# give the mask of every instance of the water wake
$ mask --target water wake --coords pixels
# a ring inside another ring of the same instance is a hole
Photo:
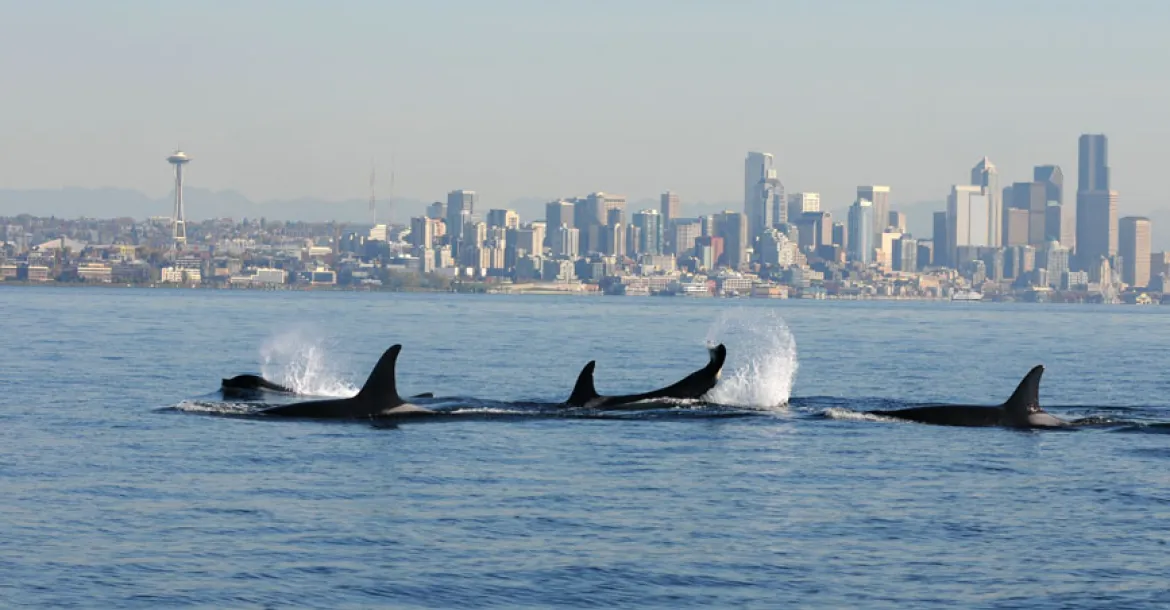
[[[907,423],[902,420],[895,418],[877,415],[860,411],[856,411],[851,409],[838,407],[832,407],[826,409],[822,412],[823,416],[829,419],[848,421],[861,421],[888,422]]]
[[[775,310],[760,308],[737,308],[723,311],[708,330],[706,341],[710,346],[721,342],[728,346],[728,360],[722,378],[708,397],[713,401],[722,405],[769,409],[782,408],[788,403],[798,366],[796,342],[783,318]]]
[[[254,414],[257,410],[256,405],[245,403],[222,402],[218,401],[184,400],[172,407],[173,409],[184,412],[217,415],[249,415]]]
[[[303,329],[295,329],[268,339],[260,348],[262,374],[265,378],[289,387],[299,394],[328,397],[348,397],[356,395],[359,388],[344,380],[329,364],[323,338]]]

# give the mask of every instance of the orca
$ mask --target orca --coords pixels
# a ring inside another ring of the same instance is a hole
[[[586,364],[580,374],[569,398],[565,404],[570,407],[596,409],[612,409],[640,402],[662,399],[700,399],[716,385],[726,358],[726,347],[722,344],[708,348],[709,360],[707,365],[674,384],[655,390],[639,394],[611,396],[602,396],[596,393],[593,376],[596,363],[592,361]]]
[[[250,399],[257,399],[268,393],[274,394],[297,395],[298,391],[265,379],[261,376],[253,374],[242,374],[228,379],[223,379],[221,383],[221,392],[225,398]],[[410,399],[420,399],[433,398],[434,394],[429,392],[412,395]]]
[[[301,418],[356,419],[400,418],[435,414],[435,412],[406,402],[398,394],[395,376],[396,361],[402,346],[396,343],[385,351],[371,372],[367,380],[357,395],[347,398],[315,400],[271,407],[259,411],[264,415]]]
[[[867,411],[870,414],[929,424],[953,426],[1000,426],[1014,428],[1055,428],[1071,425],[1066,421],[1056,418],[1042,409],[1039,400],[1039,385],[1044,369],[1043,365],[1037,365],[1022,379],[1015,391],[1007,401],[998,406],[950,405],[935,405],[893,410]]]
[[[253,374],[243,374],[230,378],[221,379],[221,392],[225,398],[251,398],[261,396],[265,393],[285,394],[292,395],[297,393],[292,389],[267,380],[261,376]]]

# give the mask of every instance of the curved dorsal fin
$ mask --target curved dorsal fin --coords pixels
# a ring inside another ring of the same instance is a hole
[[[588,402],[599,396],[595,390],[593,376],[595,365],[595,361],[591,361],[585,365],[580,373],[570,397],[566,402],[571,406],[583,406]]]
[[[1039,399],[1039,385],[1044,369],[1043,365],[1037,365],[1023,378],[1012,395],[1002,406],[1006,413],[1013,421],[1020,420],[1026,421],[1029,413],[1041,411]]]
[[[361,401],[373,401],[376,407],[381,408],[398,406],[404,403],[397,393],[395,373],[396,361],[402,346],[399,344],[395,344],[385,351],[371,372],[366,382],[354,399]]]

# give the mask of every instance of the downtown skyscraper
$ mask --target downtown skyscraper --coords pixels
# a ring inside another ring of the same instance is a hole
[[[446,209],[446,232],[449,237],[452,254],[455,258],[459,256],[464,244],[464,226],[473,219],[476,200],[476,192],[468,190],[456,190],[448,193]]]
[[[1076,208],[1076,258],[1080,270],[1094,270],[1099,266],[1102,258],[1109,259],[1117,254],[1118,240],[1118,193],[1111,189],[1107,152],[1107,137],[1102,134],[1083,134],[1079,140],[1078,171],[1078,184]]]
[[[1005,206],[1001,199],[997,167],[985,156],[971,169],[971,185],[983,188],[988,200],[988,232],[987,240],[990,247],[1001,247],[1004,243],[1006,228],[1006,222],[1003,216]]]
[[[745,183],[744,213],[747,219],[747,238],[750,243],[755,241],[765,231],[775,224],[787,222],[787,207],[783,184],[779,180],[771,153],[749,152],[745,160]]]
[[[867,185],[857,187],[857,200],[863,199],[871,202],[873,218],[871,228],[871,236],[870,247],[877,247],[881,245],[883,233],[888,225],[890,186]]]
[[[1151,276],[1151,224],[1149,219],[1144,217],[1126,217],[1119,220],[1119,248],[1122,260],[1121,265],[1122,281],[1132,287],[1144,289],[1149,285]]]
[[[870,200],[859,197],[849,209],[848,218],[848,259],[868,265],[874,261],[873,247],[874,206]]]

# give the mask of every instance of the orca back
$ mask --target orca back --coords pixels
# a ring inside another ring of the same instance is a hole
[[[935,425],[979,427],[1001,425],[1003,418],[1003,410],[998,407],[959,405],[933,405],[894,410],[882,410],[868,411],[870,414],[910,421]]]

